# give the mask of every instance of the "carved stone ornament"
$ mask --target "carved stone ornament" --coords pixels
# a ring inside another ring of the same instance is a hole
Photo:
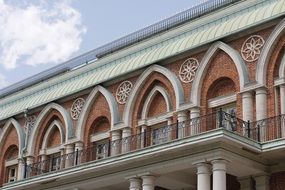
[[[31,115],[26,118],[25,128],[25,132],[27,135],[28,137],[31,131],[35,125],[37,118],[35,115]]]
[[[197,70],[199,66],[199,63],[197,59],[193,58],[190,58],[188,59],[182,63],[181,67],[180,65],[179,76],[180,80],[185,83],[189,83],[193,81]]]
[[[260,56],[261,50],[264,45],[265,41],[264,40],[261,36],[257,35],[252,35],[254,36],[251,36],[244,42],[242,47],[241,50],[241,54],[244,60],[248,62],[252,62],[258,60],[259,56]]]
[[[116,99],[118,103],[123,104],[125,104],[128,98],[133,86],[131,82],[129,81],[125,81],[121,83],[117,89],[116,95]]]
[[[75,100],[72,105],[70,112],[72,119],[77,120],[79,117],[83,107],[85,103],[85,100],[83,98],[79,98]]]

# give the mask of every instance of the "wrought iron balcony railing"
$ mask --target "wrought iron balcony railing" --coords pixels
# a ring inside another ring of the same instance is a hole
[[[254,122],[246,122],[238,118],[234,115],[229,114],[221,110],[216,113],[214,113],[170,125],[168,125],[158,128],[147,128],[147,130],[142,133],[134,135],[121,139],[113,141],[106,141],[106,143],[95,144],[94,146],[88,147],[82,150],[77,150],[70,154],[60,155],[51,157],[48,159],[37,162],[30,165],[25,165],[25,178],[26,178],[71,167],[84,163],[134,151],[148,147],[166,143],[172,141],[196,135],[219,128],[223,128],[245,137],[258,141],[264,141],[273,140],[282,137],[282,130],[285,125],[284,115],[270,118]]]
[[[221,111],[210,114],[181,122],[178,122],[174,124],[152,129],[151,127],[142,133],[113,141],[108,141],[103,144],[98,144],[81,150],[77,150],[70,154],[52,156],[47,159],[36,162],[30,165],[25,165],[25,179],[34,176],[67,168],[95,160],[104,159],[104,158],[133,151],[156,145],[161,144],[195,135],[222,127],[228,130],[243,134],[244,129],[247,123],[234,116]]]

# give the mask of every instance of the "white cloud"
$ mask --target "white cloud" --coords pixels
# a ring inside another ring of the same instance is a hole
[[[0,75],[0,89],[4,88],[4,87],[8,86],[8,82],[6,80],[5,75],[4,77],[1,73]]]
[[[82,35],[86,32],[86,28],[82,25],[81,14],[70,5],[69,1],[51,1],[43,0],[36,4],[27,3],[23,6],[18,6],[11,4],[4,0],[0,0],[0,63],[7,69],[13,69],[22,64],[32,65],[35,66],[41,64],[54,63],[58,63],[66,60],[75,52],[79,49],[82,39]]]

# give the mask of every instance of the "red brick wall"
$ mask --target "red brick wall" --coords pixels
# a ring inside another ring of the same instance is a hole
[[[50,133],[50,135],[48,139],[47,148],[55,147],[61,144],[61,137],[59,129],[56,126]]]
[[[66,135],[66,129],[64,120],[62,116],[58,111],[53,109],[53,110],[50,111],[43,120],[42,119],[41,125],[38,131],[38,134],[36,134],[35,145],[35,147],[33,147],[35,151],[35,156],[36,158],[39,154],[40,149],[42,146],[44,136],[47,130],[50,125],[54,120],[58,120],[61,124],[63,127],[64,132]],[[58,137],[57,135],[57,139],[53,139],[57,142],[60,141],[60,136]]]
[[[106,126],[104,122],[104,127],[96,129],[96,127],[94,129],[94,125],[96,126],[96,122],[100,121],[100,119],[104,118],[108,121],[109,125],[108,129],[110,129],[111,117],[110,110],[107,102],[105,98],[102,94],[99,94],[97,98],[94,101],[93,105],[91,106],[90,113],[86,116],[87,118],[86,125],[85,123],[84,138],[84,142],[85,146],[89,146],[90,144],[90,135],[96,131],[93,130],[95,129],[97,130],[96,132],[100,132],[100,130],[106,131]]]
[[[271,175],[270,180],[270,190],[284,190],[285,188],[285,172],[277,172],[279,173],[275,173]]]
[[[152,101],[150,105],[149,111],[147,116],[149,117],[153,117],[159,115],[160,115],[167,112],[167,107],[164,97],[161,95],[163,94],[157,93]]]
[[[18,136],[15,127],[10,127],[9,132],[8,130],[8,135],[3,140],[3,145],[0,151],[0,170],[1,168],[0,177],[0,185],[4,183],[6,179],[5,172],[6,174],[5,165],[5,160],[9,157],[17,156],[13,154],[17,154],[13,150],[16,146],[18,150],[19,145]],[[11,152],[12,154],[11,156]],[[11,151],[12,149],[12,152]],[[18,154],[17,155],[18,157]]]

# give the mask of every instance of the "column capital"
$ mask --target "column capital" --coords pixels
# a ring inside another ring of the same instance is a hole
[[[211,162],[213,169],[213,171],[226,171],[226,165],[228,161],[223,159],[218,159],[216,160],[212,160]]]
[[[207,163],[198,163],[194,165],[197,167],[197,174],[211,174],[211,165]]]
[[[267,88],[265,87],[261,87],[259,88],[258,88],[255,90],[256,94],[267,94]]]
[[[187,117],[187,111],[186,110],[182,110],[177,112],[177,115],[178,119],[180,117]]]
[[[252,98],[253,95],[251,94],[254,92],[250,91],[246,91],[241,93],[243,99],[244,98]]]

